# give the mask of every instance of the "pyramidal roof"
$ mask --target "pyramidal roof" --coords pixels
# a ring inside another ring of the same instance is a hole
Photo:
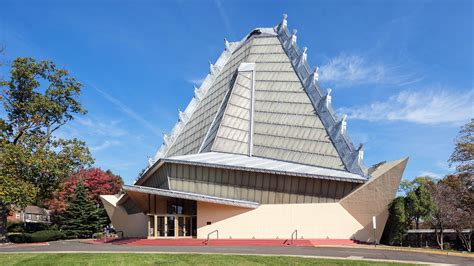
[[[287,18],[284,14],[283,22],[273,28],[257,28],[238,42],[229,42],[225,39],[225,49],[215,64],[210,64],[210,72],[199,88],[195,88],[193,98],[185,110],[179,113],[179,119],[170,134],[164,135],[164,142],[154,157],[149,159],[150,166],[163,158],[210,152],[216,152],[251,156],[345,171],[366,177],[367,173],[362,160],[363,150],[355,149],[347,134],[345,116],[339,120],[332,108],[330,90],[323,94],[318,82],[318,68],[312,71],[307,62],[306,48],[300,49],[297,45],[296,29],[290,34],[287,28]]]

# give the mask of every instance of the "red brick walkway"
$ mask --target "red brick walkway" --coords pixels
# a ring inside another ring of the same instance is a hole
[[[354,241],[345,239],[320,239],[294,240],[292,245],[291,240],[279,239],[218,239],[220,240],[211,239],[207,243],[205,239],[146,239],[128,238],[124,239],[113,239],[106,242],[115,245],[145,246],[202,246],[206,245],[211,246],[293,246],[308,247],[317,246],[340,245],[355,245]],[[102,244],[105,242],[101,240],[94,240],[87,243],[96,244]]]

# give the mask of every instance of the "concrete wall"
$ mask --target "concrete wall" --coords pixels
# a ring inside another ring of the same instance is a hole
[[[138,213],[129,215],[126,211],[122,206],[117,206],[116,203],[120,199],[113,195],[101,195],[101,199],[108,215],[111,220],[114,227],[117,231],[123,231],[125,237],[147,237],[147,217],[142,213]]]
[[[376,238],[379,242],[388,217],[388,206],[395,196],[402,175],[407,163],[407,158],[395,161],[387,162],[370,169],[372,176],[370,180],[337,203],[284,204],[266,204],[252,210],[200,202],[197,203],[198,227],[198,238],[206,238],[208,233],[218,229],[220,238],[246,238],[273,239],[277,238],[284,239],[290,238],[292,232],[297,228],[299,237],[307,238],[353,239],[365,242],[374,242],[374,235],[372,221],[372,217],[376,215],[377,221]],[[211,225],[206,224],[211,221]]]
[[[298,229],[298,238],[311,239],[317,238],[344,239],[349,239],[358,231],[363,230],[363,226],[354,218],[338,203],[294,204],[280,204],[262,205],[255,209],[248,209],[201,202],[198,202],[197,207],[198,238],[206,238],[208,233],[214,230],[219,230],[219,237],[223,239],[249,239],[253,238],[260,239],[289,239],[294,230]],[[206,224],[211,221],[211,225]]]

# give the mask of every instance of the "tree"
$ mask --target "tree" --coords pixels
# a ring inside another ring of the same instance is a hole
[[[76,238],[91,237],[95,233],[101,231],[104,218],[100,209],[94,201],[88,197],[87,191],[81,179],[75,189],[73,196],[69,197],[68,206],[63,216],[63,224],[60,228],[65,231],[67,236]]]
[[[472,241],[472,230],[474,226],[474,190],[473,186],[474,182],[474,119],[470,119],[472,120],[461,128],[455,143],[455,148],[448,162],[449,162],[450,166],[456,165],[456,173],[453,174],[446,177],[442,182],[451,188],[455,197],[453,200],[453,214],[456,218],[457,222],[452,225],[452,227],[456,232],[466,250],[471,251],[472,249],[471,243]]]
[[[471,121],[462,127],[456,140],[455,148],[448,162],[449,162],[450,166],[456,165],[456,169],[458,173],[466,172],[471,174],[471,179],[474,172],[474,117]]]
[[[405,198],[403,196],[399,196],[392,201],[389,206],[389,218],[382,237],[384,243],[391,245],[398,243],[401,245],[403,244],[403,239],[407,233],[408,225],[406,214],[405,202]]]
[[[397,242],[401,244],[404,236],[414,221],[416,229],[419,229],[421,220],[428,220],[433,212],[435,207],[430,194],[428,187],[434,183],[434,179],[426,176],[415,177],[412,181],[404,180],[400,183],[400,190],[406,194],[404,196],[400,196],[394,199],[389,206],[389,214],[388,223],[384,232],[385,237],[384,239],[385,243],[392,245]],[[418,234],[418,242],[421,247],[421,239]]]
[[[83,182],[84,187],[87,189],[88,197],[92,199],[96,203],[102,205],[102,203],[99,197],[101,195],[112,194],[116,194],[120,192],[123,182],[120,176],[113,174],[110,170],[104,171],[98,168],[90,168],[88,169],[82,169],[70,176],[66,181],[62,183],[59,190],[55,192],[52,199],[48,203],[49,209],[57,213],[61,213],[67,208],[67,196],[73,194],[79,182]]]
[[[461,221],[463,215],[459,208],[456,207],[459,205],[459,198],[457,194],[454,189],[442,181],[441,181],[431,187],[431,194],[436,207],[431,219],[431,222],[435,230],[437,241],[440,249],[444,249],[444,244],[443,242],[445,229],[455,229],[463,226],[463,222]]]
[[[50,61],[37,61],[31,58],[20,58],[14,60],[11,66],[9,79],[0,81],[0,86],[3,90],[0,99],[4,109],[6,117],[0,119],[1,134],[0,139],[0,200],[0,241],[5,240],[6,230],[6,217],[12,204],[22,207],[32,203],[40,204],[44,199],[48,199],[61,182],[72,173],[86,165],[92,164],[93,160],[89,151],[84,142],[74,139],[65,139],[55,136],[56,131],[77,115],[86,113],[78,100],[82,85],[68,74],[68,70],[56,68],[55,64]]]

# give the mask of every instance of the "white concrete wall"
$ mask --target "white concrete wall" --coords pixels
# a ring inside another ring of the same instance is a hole
[[[197,202],[197,209],[198,238],[206,238],[208,233],[214,230],[219,230],[219,238],[224,239],[249,239],[253,238],[260,239],[289,239],[294,230],[298,229],[298,238],[311,239],[354,239],[355,235],[365,237],[369,234],[359,222],[353,217],[338,203],[294,204],[278,204],[262,205],[255,209],[248,209],[201,202]],[[209,220],[212,225],[206,225]]]
[[[125,237],[147,237],[147,217],[142,213],[140,213],[129,215],[126,211],[122,206],[117,206],[116,204],[118,200],[114,195],[101,195],[101,198],[107,213],[114,227],[118,231],[123,231]]]

